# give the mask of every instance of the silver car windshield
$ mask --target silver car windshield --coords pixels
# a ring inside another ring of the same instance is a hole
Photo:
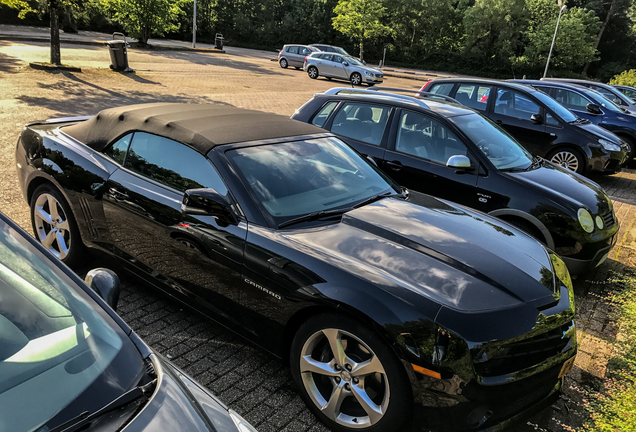
[[[339,139],[335,138],[322,138],[309,140],[242,148],[225,152],[234,166],[256,202],[267,212],[273,221],[277,225],[287,220],[315,212],[347,208],[382,193],[397,192],[397,185],[393,185],[388,179]]]
[[[532,155],[519,144],[506,132],[490,120],[479,114],[471,114],[451,117],[449,118],[477,147],[490,161],[497,169],[502,170],[524,169],[530,166],[533,160]]]
[[[360,66],[364,67],[365,65],[357,59],[353,57],[349,56],[344,57],[344,59],[351,65]]]
[[[104,406],[125,391],[142,370],[143,363],[140,355],[123,332],[85,292],[72,288],[66,275],[16,231],[0,219],[0,431],[32,431],[43,426],[48,430],[84,411]],[[79,398],[85,401],[79,406],[71,404]],[[128,359],[122,363],[122,356]]]

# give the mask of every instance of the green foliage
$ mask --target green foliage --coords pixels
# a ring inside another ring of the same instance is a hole
[[[623,72],[615,76],[609,82],[609,84],[625,85],[626,86],[636,87],[636,69],[630,69]]]
[[[167,32],[178,30],[178,25],[176,22],[182,12],[181,6],[188,1],[154,0],[103,0],[104,11],[109,15],[112,20],[122,25],[122,26],[130,36],[145,44],[152,35],[162,36]]]
[[[610,281],[615,290],[609,299],[614,306],[614,318],[619,331],[614,348],[614,356],[608,364],[608,376],[604,381],[604,388],[602,392],[592,393],[586,401],[590,416],[590,420],[584,427],[584,431],[595,432],[636,431],[636,368],[636,280],[633,275],[618,275]]]
[[[336,16],[332,18],[332,24],[335,29],[352,38],[359,41],[360,51],[360,58],[363,59],[364,50],[363,45],[365,40],[371,38],[393,33],[393,29],[379,22],[385,13],[386,9],[381,3],[376,0],[340,0],[334,10]]]
[[[28,1],[22,0],[0,0],[0,4],[3,4],[15,9],[19,9],[19,16],[22,20],[26,15],[27,13],[32,12],[34,13],[37,12]]]

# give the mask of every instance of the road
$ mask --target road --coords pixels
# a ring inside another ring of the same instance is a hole
[[[48,61],[49,47],[47,42],[12,42],[0,39],[0,209],[30,232],[29,209],[18,188],[14,156],[16,139],[27,122],[45,118],[93,114],[102,109],[120,105],[153,102],[216,102],[281,114],[289,116],[314,94],[340,84],[324,79],[312,80],[301,70],[283,69],[271,60],[275,53],[228,48],[226,54],[188,51],[129,50],[129,63],[136,73],[124,74],[110,71],[108,50],[102,46],[62,44],[62,63],[83,68],[81,73],[51,72],[31,69],[27,63]],[[175,303],[165,296],[139,283],[126,279],[118,312],[153,348],[172,360],[256,426],[259,431],[322,431],[326,430],[305,407],[295,392],[289,371],[283,362],[271,355],[253,347],[223,328]],[[577,388],[604,375],[611,348],[607,341],[616,336],[607,316],[608,306],[601,298],[611,287],[603,284],[612,273],[633,267],[636,229],[632,228],[636,206],[636,173],[631,172],[595,179],[605,186],[613,199],[622,225],[618,242],[609,259],[594,276],[576,280],[577,323],[581,348],[574,371],[567,378],[567,387]],[[563,424],[577,426],[581,423],[580,393],[569,388],[565,398],[517,430],[563,431]],[[385,86],[417,90],[423,82],[389,76]]]

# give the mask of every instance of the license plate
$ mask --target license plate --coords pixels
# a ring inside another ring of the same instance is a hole
[[[379,82],[383,82],[383,80],[384,79],[380,78],[376,80]]]
[[[566,375],[571,370],[573,366],[575,361],[575,357],[572,357],[564,363],[558,376],[558,378],[560,378]]]

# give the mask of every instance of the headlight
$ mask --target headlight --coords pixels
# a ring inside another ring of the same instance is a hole
[[[604,139],[599,139],[598,142],[605,150],[610,151],[621,151],[621,147],[617,144]]]
[[[569,272],[566,265],[560,257],[553,253],[550,253],[550,257],[554,268],[555,274],[560,281],[571,291],[573,288]]]
[[[231,409],[228,410],[230,416],[234,422],[240,432],[256,432],[258,431],[237,413]]]
[[[581,207],[578,211],[578,219],[582,227],[586,232],[591,233],[594,231],[594,221],[589,211]]]
[[[365,70],[365,74],[368,76],[373,76],[373,73],[366,71]]]
[[[604,226],[604,223],[601,217],[600,216],[596,216],[595,220],[597,228],[602,230]]]

